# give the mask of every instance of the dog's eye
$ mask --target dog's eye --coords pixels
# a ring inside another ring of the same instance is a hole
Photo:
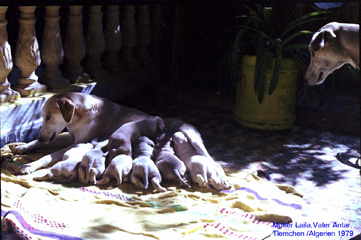
[[[46,117],[46,121],[50,120],[51,119],[51,115],[47,115]]]

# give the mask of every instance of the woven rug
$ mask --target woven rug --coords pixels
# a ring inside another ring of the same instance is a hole
[[[178,239],[206,239],[213,238],[236,239],[263,239],[272,234],[274,222],[283,223],[289,223],[302,214],[303,206],[302,195],[296,192],[292,186],[274,184],[251,173],[230,168],[224,170],[233,186],[231,190],[219,191],[201,188],[193,184],[191,188],[181,188],[171,183],[162,183],[169,191],[162,193],[156,193],[152,187],[146,190],[137,189],[132,183],[124,183],[118,188],[107,186],[100,188],[96,186],[83,186],[78,183],[64,184],[32,181],[33,176],[39,176],[46,170],[39,170],[30,175],[20,176],[15,176],[11,173],[17,166],[37,159],[47,152],[13,156],[10,149],[15,145],[11,144],[2,148],[1,163],[1,219],[3,231],[14,230],[17,235],[24,239],[167,239],[171,238]]]

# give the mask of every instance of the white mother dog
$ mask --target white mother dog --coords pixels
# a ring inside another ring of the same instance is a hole
[[[311,61],[305,76],[309,85],[317,85],[322,83],[328,75],[345,64],[351,64],[354,68],[359,69],[359,24],[351,24],[332,22],[325,25],[314,34],[310,43],[309,48],[311,55]]]

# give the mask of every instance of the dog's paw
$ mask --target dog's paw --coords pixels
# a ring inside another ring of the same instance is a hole
[[[153,177],[151,181],[154,189],[155,189],[159,192],[166,192],[167,190],[167,189],[161,186],[160,183],[160,179],[156,177]]]
[[[96,185],[97,183],[97,178],[98,180],[101,176],[103,172],[104,171],[95,168],[91,168],[90,170],[89,183],[92,185]]]
[[[20,166],[14,170],[14,174],[19,175],[26,175],[31,173],[35,171],[36,169],[32,166],[29,164],[25,164]]]
[[[208,177],[208,184],[217,190],[222,190],[223,188],[222,184],[221,183],[220,178],[215,174],[210,174]]]
[[[130,182],[131,182],[137,187],[141,189],[146,189],[148,186],[145,185],[142,181],[140,176],[134,174],[134,175],[132,174],[130,178]]]
[[[111,178],[107,176],[103,176],[102,179],[101,179],[94,184],[97,185],[99,186],[108,184],[110,182]]]
[[[220,190],[230,189],[231,188],[231,184],[229,182],[223,169],[218,163],[214,162],[214,163],[209,165],[208,168],[208,170],[209,184],[213,186],[215,189]]]
[[[15,154],[21,154],[25,153],[29,151],[29,148],[27,144],[23,144],[25,145],[21,145],[14,147],[13,152]]]
[[[201,187],[204,188],[209,188],[208,181],[207,183],[207,178],[206,176],[202,176],[202,174],[197,174],[193,180],[195,182]]]
[[[119,180],[121,184],[122,180],[124,181],[122,182],[129,182],[130,180],[131,173],[131,169],[126,169],[124,170],[123,170],[119,176]]]
[[[46,174],[42,176],[34,177],[33,180],[38,181],[46,181],[53,180],[53,176],[51,172],[50,172],[46,173]]]
[[[187,187],[187,188],[191,188],[192,187],[188,184],[188,180],[185,178],[176,179],[179,181],[181,187],[182,186]]]
[[[125,171],[125,174],[123,170],[122,172],[122,169],[117,168],[113,174],[114,175],[113,178],[115,178],[117,184],[116,185],[116,186],[120,186],[124,180],[124,182],[125,182],[129,181],[130,175],[130,170],[129,172]]]
[[[86,185],[89,183],[90,177],[90,168],[88,168],[88,166],[82,161],[78,169],[78,181],[83,184]]]
[[[232,188],[232,184],[228,181],[227,177],[222,168],[221,171],[217,171],[217,174],[219,178],[219,190],[225,190],[230,189]]]
[[[232,188],[232,185],[228,180],[225,174],[221,174],[220,176],[219,174],[219,183],[217,187],[216,185],[216,189],[219,190],[227,190]]]

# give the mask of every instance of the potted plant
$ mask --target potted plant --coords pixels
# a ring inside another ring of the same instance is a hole
[[[284,27],[276,26],[273,21],[272,14],[273,8],[256,4],[255,10],[245,5],[243,5],[248,11],[249,15],[241,16],[246,22],[240,26],[240,29],[235,37],[233,49],[231,56],[232,60],[232,71],[237,81],[237,93],[234,115],[236,122],[243,126],[251,128],[267,130],[282,130],[291,128],[294,124],[295,116],[296,95],[299,75],[298,72],[300,68],[303,72],[307,67],[307,62],[304,61],[304,54],[309,45],[295,42],[295,39],[308,34],[312,34],[312,32],[307,30],[296,30],[301,26],[312,21],[319,20],[318,16],[326,12],[313,12],[298,18],[293,19],[293,13],[284,22]],[[254,55],[250,55],[250,49],[257,53]]]

